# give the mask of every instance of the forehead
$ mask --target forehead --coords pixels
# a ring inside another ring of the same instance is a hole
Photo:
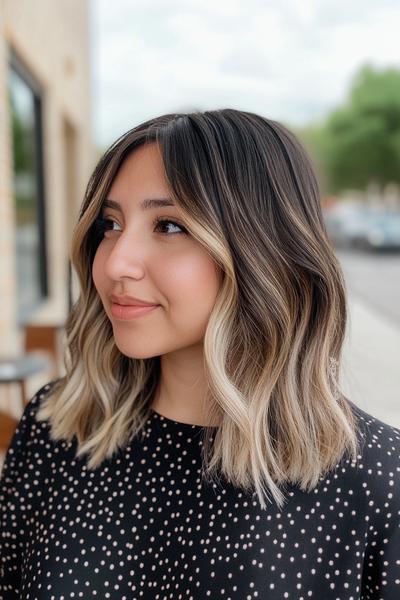
[[[153,143],[138,147],[126,157],[120,166],[110,186],[104,203],[117,210],[126,205],[138,204],[145,210],[162,206],[175,206],[170,197],[169,190],[166,182],[161,154],[157,144]]]
[[[165,183],[164,168],[161,153],[157,144],[153,143],[144,145],[135,149],[124,159],[119,167],[111,185],[118,185],[123,180],[134,180],[139,182],[143,181],[152,180],[159,181]]]

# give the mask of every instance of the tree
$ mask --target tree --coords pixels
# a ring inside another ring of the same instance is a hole
[[[324,123],[307,127],[303,132],[303,137],[320,168],[325,193],[337,193],[345,189],[364,189],[369,182],[373,180],[382,185],[391,182],[400,182],[400,70],[393,68],[378,71],[368,64],[363,66],[355,78],[347,102],[330,113]]]

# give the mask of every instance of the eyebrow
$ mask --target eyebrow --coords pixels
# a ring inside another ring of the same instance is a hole
[[[171,198],[147,198],[142,201],[139,205],[140,209],[147,210],[167,206],[175,206]],[[123,213],[122,207],[118,202],[113,200],[107,197],[102,204],[102,208],[112,208],[122,213]]]

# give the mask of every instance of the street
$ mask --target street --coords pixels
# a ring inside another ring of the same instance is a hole
[[[343,355],[343,368],[340,383],[343,393],[364,410],[383,421],[400,428],[400,254],[383,255],[359,251],[336,250],[345,276],[348,294],[349,316]]]
[[[387,318],[391,320],[400,328],[400,253],[386,254],[363,252],[359,250],[352,251],[346,250],[335,250],[345,274],[346,282],[349,291]]]

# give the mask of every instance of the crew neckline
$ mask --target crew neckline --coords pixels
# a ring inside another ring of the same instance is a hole
[[[187,428],[193,430],[202,430],[206,428],[206,425],[201,425],[181,422],[167,417],[154,410],[151,406],[150,411],[159,421],[163,421],[167,423],[176,427]],[[210,426],[211,429],[217,429],[219,426]]]

